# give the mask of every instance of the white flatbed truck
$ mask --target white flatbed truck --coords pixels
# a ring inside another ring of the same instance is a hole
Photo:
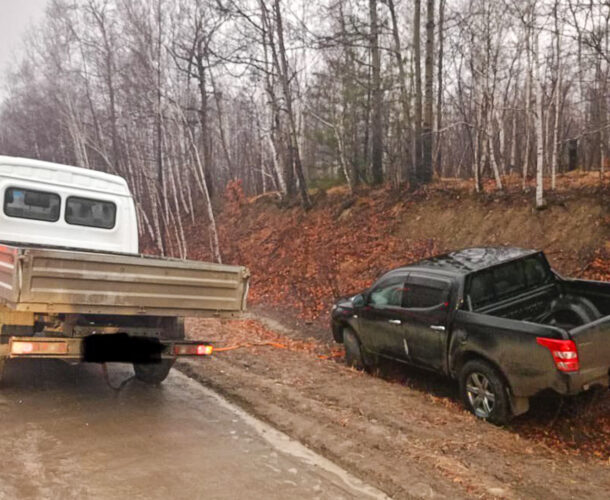
[[[0,213],[0,378],[6,359],[33,358],[53,358],[71,361],[133,363],[136,377],[148,383],[159,383],[164,380],[177,356],[208,356],[214,349],[210,343],[185,341],[184,318],[189,316],[230,317],[240,314],[246,307],[249,273],[245,267],[139,255],[136,211],[127,183],[120,177],[96,171],[33,160],[0,156],[0,195],[2,202]]]

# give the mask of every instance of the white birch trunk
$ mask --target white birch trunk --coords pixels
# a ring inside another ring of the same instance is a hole
[[[533,23],[534,35],[533,52],[532,56],[534,63],[534,88],[536,108],[534,116],[535,120],[537,149],[536,166],[536,208],[544,208],[543,176],[544,164],[544,142],[543,119],[542,85],[540,73],[539,48],[539,30],[536,24],[535,10],[536,6],[534,5]]]

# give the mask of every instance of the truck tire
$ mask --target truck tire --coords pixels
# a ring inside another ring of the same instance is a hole
[[[4,371],[7,359],[7,357],[1,356],[0,357],[0,388],[2,385],[4,375]]]
[[[171,359],[164,359],[159,363],[144,364],[134,363],[135,377],[139,380],[148,384],[157,385],[163,382],[167,377],[171,368],[173,365],[175,360]]]
[[[346,327],[343,331],[343,342],[345,349],[345,359],[347,366],[352,367],[358,370],[363,370],[365,366],[360,342],[353,331]]]
[[[476,359],[466,362],[460,371],[460,393],[465,406],[477,417],[497,425],[507,424],[511,417],[510,403],[508,393],[508,388],[503,378],[495,368],[485,361]]]

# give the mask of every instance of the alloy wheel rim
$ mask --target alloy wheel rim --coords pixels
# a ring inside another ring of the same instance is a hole
[[[475,415],[482,418],[487,418],[492,414],[495,404],[495,395],[491,389],[491,384],[488,378],[483,374],[479,372],[473,372],[468,375],[466,382],[466,389],[469,402],[474,411]]]

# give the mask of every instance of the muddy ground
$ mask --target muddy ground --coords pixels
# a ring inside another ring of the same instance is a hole
[[[399,366],[382,366],[375,376],[349,369],[342,362],[340,352],[323,341],[261,316],[243,321],[189,320],[189,337],[212,340],[218,345],[238,348],[217,352],[211,359],[182,362],[177,366],[184,372],[236,402],[244,408],[396,498],[607,498],[610,490],[610,434],[606,419],[597,417],[608,414],[607,397],[566,403],[544,398],[535,402],[529,414],[518,418],[509,427],[501,428],[479,421],[463,409],[458,399],[455,385],[445,379]]]
[[[132,366],[114,362],[107,366],[108,384],[100,365],[92,363],[72,365],[51,359],[9,360],[0,394],[0,500],[60,499],[65,500],[100,499],[173,500],[211,499],[216,500],[257,499],[384,500],[385,495],[236,407],[195,381],[174,370],[161,386],[151,386],[133,379]]]

